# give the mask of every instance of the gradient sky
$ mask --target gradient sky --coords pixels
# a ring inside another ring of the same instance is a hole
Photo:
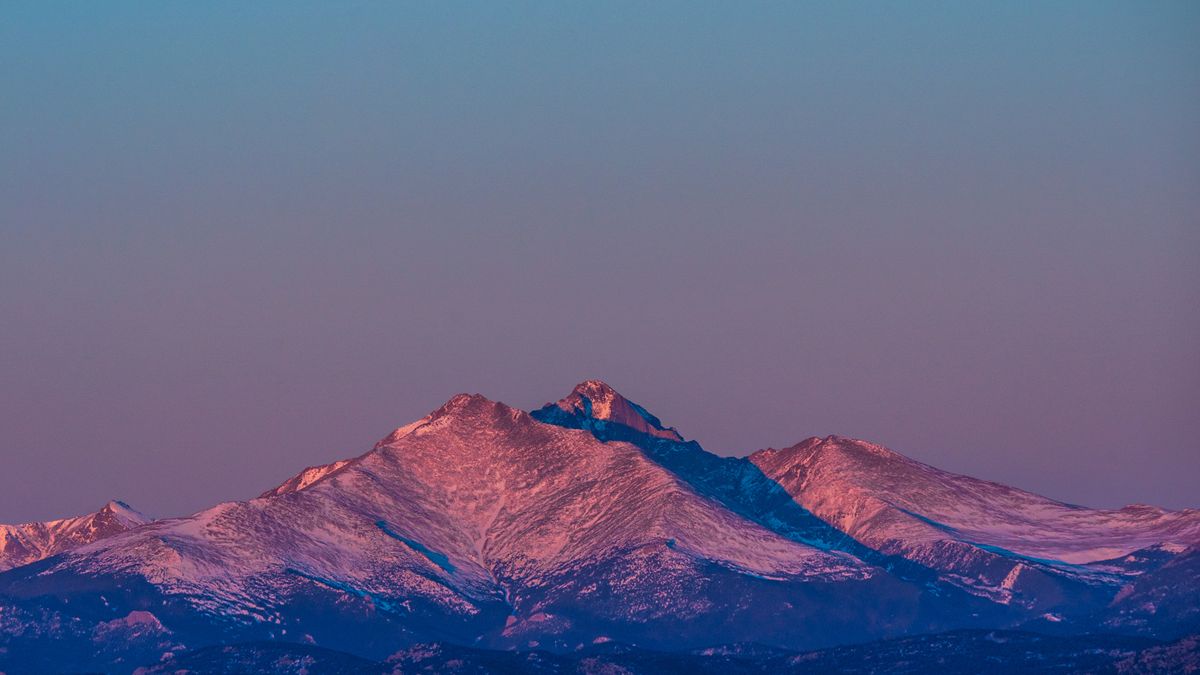
[[[1092,3],[339,3],[3,3],[0,20],[0,523],[88,512],[117,497],[155,516],[184,514],[224,500],[248,498],[310,465],[358,454],[395,427],[424,415],[457,391],[474,391],[528,409],[564,395],[581,378],[600,377],[713,451],[731,455],[833,433],[870,439],[932,464],[1087,505],[1200,506],[1200,12],[1200,2]]]

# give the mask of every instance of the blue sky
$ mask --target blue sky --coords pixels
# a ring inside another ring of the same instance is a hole
[[[8,470],[0,473],[0,523],[92,510],[114,496],[160,516],[262,491],[307,465],[352,455],[460,391],[477,391],[528,409],[565,394],[576,381],[598,376],[712,450],[733,455],[831,433],[867,438],[934,464],[1086,504],[1194,506],[1200,474],[1200,302],[1200,46],[1196,3],[32,3],[0,7],[0,425]]]

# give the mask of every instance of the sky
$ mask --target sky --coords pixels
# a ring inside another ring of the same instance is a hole
[[[868,439],[942,468],[1006,483],[1077,504],[1200,507],[1200,39],[1200,4],[1192,2],[718,3],[297,3],[3,3],[0,23],[0,523],[86,513],[117,497],[154,516],[179,515],[258,494],[308,466],[360,454],[392,429],[427,414],[456,392],[478,392],[526,410],[559,398],[584,378],[601,378],[713,452],[734,456],[830,433]]]

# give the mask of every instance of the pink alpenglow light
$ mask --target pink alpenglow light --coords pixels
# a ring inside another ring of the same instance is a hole
[[[257,660],[282,649],[287,658],[317,658],[294,644],[329,647],[376,661],[433,641],[500,650],[544,649],[569,655],[614,641],[678,654],[721,643],[762,643],[793,650],[970,628],[1072,631],[1169,637],[1189,625],[1200,530],[1200,512],[1139,506],[1116,510],[1089,509],[927,466],[874,443],[830,435],[740,458],[714,456],[600,380],[588,380],[557,402],[529,413],[476,394],[458,394],[428,415],[396,429],[361,455],[310,467],[250,500],[223,503],[190,516],[152,522],[117,502],[88,517],[18,527],[25,542],[0,586],[0,667],[30,666],[10,655],[43,649],[42,636],[54,636],[56,654],[34,666],[101,670],[119,662],[192,663],[195,671],[218,668],[202,649],[218,633],[227,642],[278,641],[294,645],[219,650],[221,669],[273,670]],[[1068,649],[1114,654],[1126,644],[1099,637]],[[395,657],[427,661],[437,650]],[[1031,652],[1014,636],[1014,659]],[[960,650],[993,648],[967,640]]]
[[[0,524],[0,571],[38,561],[50,556],[101,540],[151,522],[149,518],[123,502],[114,500],[109,502],[97,512],[80,516],[43,522],[12,525]]]

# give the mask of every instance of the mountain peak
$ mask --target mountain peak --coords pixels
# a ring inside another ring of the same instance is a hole
[[[122,501],[113,499],[107,502],[100,510],[101,511],[118,512],[133,511],[132,507],[128,504]]]
[[[0,571],[34,562],[59,553],[76,548],[148,523],[153,520],[119,500],[112,500],[93,513],[47,521],[8,525],[0,524]]]
[[[573,389],[573,393],[579,393],[583,394],[592,393],[614,395],[619,396],[619,393],[611,386],[602,380],[596,379],[587,379],[577,384]]]
[[[683,437],[672,427],[665,427],[658,418],[639,405],[627,399],[605,382],[597,379],[588,379],[576,385],[568,396],[555,403],[548,404],[541,410],[556,408],[571,416],[610,423],[619,424],[652,436],[678,441],[682,441]]]
[[[906,462],[912,462],[911,459],[884,446],[860,439],[836,435],[828,435],[823,437],[817,436],[809,437],[791,446],[779,449],[769,448],[756,451],[749,456],[750,462],[769,461],[776,461],[783,458],[795,458],[822,456],[871,457],[873,461],[886,460]]]
[[[113,499],[106,503],[95,515],[99,517],[109,517],[113,518],[124,527],[132,527],[151,522],[152,519],[135,509],[125,502]]]
[[[460,393],[453,396],[421,421],[430,424],[446,423],[453,420],[481,419],[495,415],[500,412],[513,410],[508,406],[478,393]]]
[[[480,394],[474,393],[460,393],[453,396],[439,408],[430,415],[435,418],[464,411],[473,408],[477,408],[489,404],[495,404],[491,400]]]

